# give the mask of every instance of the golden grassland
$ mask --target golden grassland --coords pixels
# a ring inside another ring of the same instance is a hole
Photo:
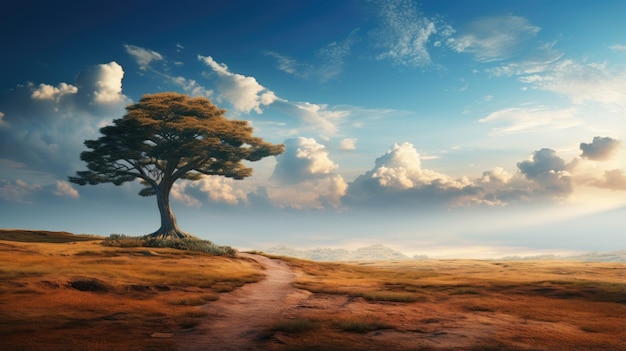
[[[0,350],[112,350],[133,349],[133,345],[141,345],[140,349],[168,350],[177,348],[170,339],[154,337],[194,327],[206,314],[199,306],[219,298],[220,293],[231,291],[244,284],[257,281],[263,277],[262,269],[255,262],[239,258],[231,258],[171,249],[115,248],[102,246],[99,237],[78,237],[76,242],[62,233],[22,233],[19,241],[13,241],[15,234],[1,231],[0,239]]]
[[[288,346],[298,340],[297,347],[286,346],[283,350],[377,350],[626,350],[626,265],[618,263],[547,261],[432,260],[339,264],[311,262],[283,257],[299,274],[294,285],[314,293],[300,312],[274,325],[275,336]]]
[[[324,263],[281,257],[296,273],[294,299],[263,332],[258,344],[262,350],[548,350],[626,350],[626,264],[619,263],[544,261],[430,260],[362,263]],[[158,248],[127,248],[102,246],[102,237],[72,235],[68,233],[0,231],[0,350],[185,350],[185,341],[199,332],[193,328],[211,318],[203,307],[239,287],[263,279],[263,269],[254,261],[241,257],[212,256],[204,253]]]

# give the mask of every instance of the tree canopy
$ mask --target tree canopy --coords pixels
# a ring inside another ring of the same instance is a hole
[[[86,140],[85,144],[89,150],[81,153],[80,158],[87,163],[87,171],[78,171],[74,177],[69,177],[70,181],[79,185],[109,183],[117,185],[138,179],[145,186],[138,194],[144,196],[156,195],[161,218],[161,228],[150,235],[160,238],[189,236],[179,229],[169,203],[169,192],[177,179],[198,180],[205,176],[222,176],[241,180],[252,175],[253,170],[242,161],[257,161],[268,156],[278,155],[284,151],[283,144],[272,144],[252,135],[254,131],[247,121],[227,119],[224,115],[226,111],[217,107],[206,98],[199,97],[193,98],[176,93],[145,94],[139,102],[126,107],[127,112],[122,118],[113,120],[113,124],[100,129],[101,137],[95,140]]]

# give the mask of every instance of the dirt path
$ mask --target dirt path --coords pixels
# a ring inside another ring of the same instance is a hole
[[[185,343],[180,346],[185,350],[263,350],[261,341],[268,327],[275,321],[280,320],[283,313],[299,299],[303,292],[293,288],[292,284],[295,274],[284,262],[258,255],[239,253],[240,256],[252,259],[264,266],[266,277],[258,283],[248,284],[228,294],[222,294],[219,300],[210,304],[206,308],[208,315],[203,323],[197,326],[195,335],[183,336],[181,340]]]

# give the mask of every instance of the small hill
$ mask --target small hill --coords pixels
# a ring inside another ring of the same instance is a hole
[[[68,232],[58,231],[27,230],[21,229],[0,229],[0,240],[23,242],[36,242],[59,243],[63,243],[81,241],[103,240],[103,237],[92,235],[76,235]]]

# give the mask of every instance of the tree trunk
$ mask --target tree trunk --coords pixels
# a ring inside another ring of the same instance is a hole
[[[173,212],[170,207],[169,196],[172,184],[168,184],[163,180],[156,190],[157,203],[160,215],[161,225],[158,230],[147,236],[154,238],[164,240],[168,239],[189,238],[194,238],[194,236],[179,229]]]

